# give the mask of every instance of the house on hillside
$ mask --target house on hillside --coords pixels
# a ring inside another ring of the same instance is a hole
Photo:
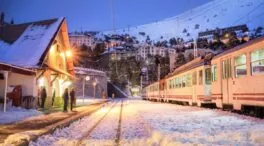
[[[65,18],[59,18],[57,19],[53,19],[14,25],[6,25],[0,27],[0,99],[3,99],[7,95],[9,100],[13,100],[13,105],[17,106],[21,106],[26,100],[36,104],[37,98],[39,96],[41,87],[46,89],[47,97],[45,104],[46,108],[52,105],[60,104],[61,98],[65,88],[68,88],[71,84],[73,79],[75,79],[74,74],[73,57],[70,47],[67,26]]]

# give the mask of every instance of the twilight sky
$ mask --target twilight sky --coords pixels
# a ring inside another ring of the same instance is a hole
[[[6,20],[9,21],[14,18],[15,23],[21,23],[31,21],[40,20],[59,17],[66,17],[67,23],[68,23],[69,31],[80,30],[96,30],[100,31],[111,30],[112,26],[110,6],[110,0],[40,0],[0,0],[0,12],[5,12]],[[113,0],[114,13],[116,28],[125,28],[129,26],[135,26],[144,24],[149,23],[171,17],[198,6],[206,3],[213,0]]]

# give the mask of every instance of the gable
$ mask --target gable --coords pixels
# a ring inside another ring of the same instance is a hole
[[[19,25],[15,27],[15,26],[9,28],[6,29],[10,31],[11,32],[15,32],[18,30],[17,27],[21,27],[22,30],[25,26],[27,26],[23,32],[19,37],[15,36],[19,33],[18,32],[13,34],[17,34],[16,35],[10,36],[6,36],[2,35],[1,37],[10,42],[14,42],[10,44],[1,45],[1,41],[0,43],[0,62],[2,62],[18,66],[29,68],[33,68],[37,67],[42,57],[45,56],[45,53],[52,43],[61,25],[64,20],[64,18],[59,18],[61,19],[56,19],[56,21],[52,20],[53,21],[43,21],[24,24]],[[3,40],[2,39],[2,44],[3,44]],[[14,39],[17,37],[15,41]]]

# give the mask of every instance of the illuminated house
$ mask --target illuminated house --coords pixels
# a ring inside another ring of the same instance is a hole
[[[13,95],[7,92],[12,92],[12,86],[20,85],[22,92],[21,97],[17,97],[12,102],[17,102],[15,106],[20,106],[26,100],[22,99],[27,96],[33,98],[30,101],[36,103],[39,93],[40,87],[45,87],[47,93],[47,97],[45,106],[50,106],[52,101],[52,97],[56,97],[55,102],[60,101],[60,98],[64,91],[64,89],[70,86],[71,82],[74,78],[73,65],[73,57],[70,47],[66,22],[65,18],[54,19],[13,25],[7,25],[0,27],[0,99],[4,99],[6,92],[9,96]],[[9,97],[11,99],[16,97]]]

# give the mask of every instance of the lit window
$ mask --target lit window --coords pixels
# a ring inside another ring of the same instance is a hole
[[[191,76],[192,75],[188,74],[186,76],[186,86],[189,87],[191,86]]]
[[[199,72],[199,85],[202,85],[203,83],[203,71],[201,69]]]
[[[264,72],[264,47],[263,49],[257,50],[251,53],[251,69],[252,75],[259,74],[263,74]]]
[[[179,88],[179,80],[180,79],[176,78],[176,88]]]
[[[186,76],[185,74],[182,78],[182,87],[184,88],[186,85]]]
[[[205,69],[205,83],[208,85],[212,84],[211,83],[211,70],[212,69],[209,68]]]
[[[245,54],[235,57],[235,76],[238,77],[245,76],[247,74],[246,67],[246,55]]]
[[[211,68],[212,72],[212,80],[213,82],[217,80],[217,68],[216,64],[214,65],[212,65],[212,70]]]

